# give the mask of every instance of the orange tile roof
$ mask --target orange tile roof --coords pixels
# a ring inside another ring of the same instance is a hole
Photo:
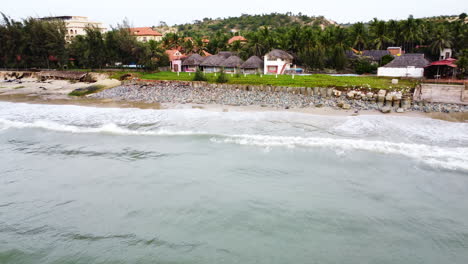
[[[174,49],[170,50],[166,50],[165,52],[168,56],[170,61],[179,60],[185,57],[186,57],[186,55],[182,53],[178,50]]]
[[[231,44],[236,41],[245,42],[247,42],[247,39],[242,36],[236,36],[232,37],[232,38],[228,40],[228,44]]]
[[[150,27],[138,27],[136,28],[131,28],[129,29],[132,34],[138,36],[162,36],[162,34],[154,30]]]

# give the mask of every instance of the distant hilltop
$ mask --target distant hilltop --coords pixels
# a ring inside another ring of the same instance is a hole
[[[272,29],[280,27],[296,25],[316,25],[323,28],[332,25],[337,25],[337,23],[322,16],[308,16],[300,13],[298,14],[287,13],[283,14],[277,13],[270,13],[272,14],[252,15],[244,14],[238,17],[218,18],[214,19],[210,18],[204,18],[201,20],[196,20],[192,23],[169,26],[162,21],[156,28],[162,32],[174,32],[187,33],[187,35],[191,35],[190,33],[196,32],[199,34],[209,35],[217,31],[232,32],[253,31],[263,26],[266,26]]]

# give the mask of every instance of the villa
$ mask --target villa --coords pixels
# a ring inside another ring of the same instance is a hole
[[[40,18],[40,20],[51,21],[63,21],[65,25],[67,32],[65,38],[69,44],[76,36],[81,35],[86,35],[86,28],[95,28],[103,33],[107,30],[102,23],[98,22],[93,22],[88,19],[88,17],[80,16],[58,16],[54,17],[46,17]]]
[[[264,74],[283,74],[290,69],[293,61],[293,56],[285,51],[277,49],[275,49],[265,55],[264,60]]]
[[[168,55],[170,63],[170,67],[172,72],[181,72],[182,70],[182,62],[186,57],[187,56],[179,51],[179,50],[174,49],[172,50],[167,50],[164,52]]]
[[[154,30],[150,27],[138,27],[136,28],[129,28],[130,31],[132,35],[136,36],[137,40],[141,42],[147,42],[151,40],[157,41],[161,41],[163,36],[160,32]]]
[[[424,76],[424,71],[425,67],[429,65],[429,61],[424,57],[424,54],[406,54],[399,56],[395,57],[395,59],[389,63],[383,66],[378,68],[377,76],[398,77],[421,78]]]

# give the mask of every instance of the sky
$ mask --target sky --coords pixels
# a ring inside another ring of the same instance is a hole
[[[262,14],[274,12],[281,13],[291,12],[295,14],[300,13],[312,16],[320,15],[340,23],[368,21],[375,17],[386,20],[393,19],[405,19],[411,14],[415,17],[423,17],[445,15],[458,15],[463,12],[468,13],[468,3],[464,0],[388,0],[384,1],[378,0],[328,0],[324,1],[308,0],[270,0],[266,1],[252,0],[217,1],[213,0],[136,0],[132,1],[126,0],[81,0],[77,1],[61,0],[20,0],[16,1],[2,0],[0,11],[15,19],[19,19],[31,16],[35,17],[68,15],[85,16],[89,17],[92,21],[101,22],[108,26],[118,24],[126,18],[134,27],[158,25],[160,21],[164,21],[169,25],[187,23],[207,17],[212,18],[235,16],[243,14]]]

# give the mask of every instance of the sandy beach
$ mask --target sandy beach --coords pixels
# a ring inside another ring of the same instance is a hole
[[[101,80],[95,83],[75,82],[71,82],[66,80],[55,80],[39,81],[34,78],[25,78],[27,79],[4,81],[0,82],[0,100],[3,101],[27,103],[40,104],[51,104],[58,105],[63,104],[100,107],[132,108],[149,109],[203,109],[208,111],[227,112],[263,112],[274,111],[295,112],[316,115],[345,116],[368,115],[386,115],[420,117],[425,117],[457,122],[468,122],[468,113],[464,112],[454,113],[444,113],[438,112],[426,113],[419,111],[407,111],[403,113],[392,112],[387,114],[383,114],[378,110],[374,109],[366,110],[347,109],[347,110],[335,107],[323,106],[317,107],[313,105],[306,107],[291,107],[264,105],[235,105],[211,103],[204,103],[202,104],[190,102],[165,102],[134,100],[127,100],[120,98],[108,98],[93,95],[80,97],[67,95],[76,89],[89,87],[91,85],[100,85],[110,88],[121,85],[120,81],[111,79],[107,79]]]

